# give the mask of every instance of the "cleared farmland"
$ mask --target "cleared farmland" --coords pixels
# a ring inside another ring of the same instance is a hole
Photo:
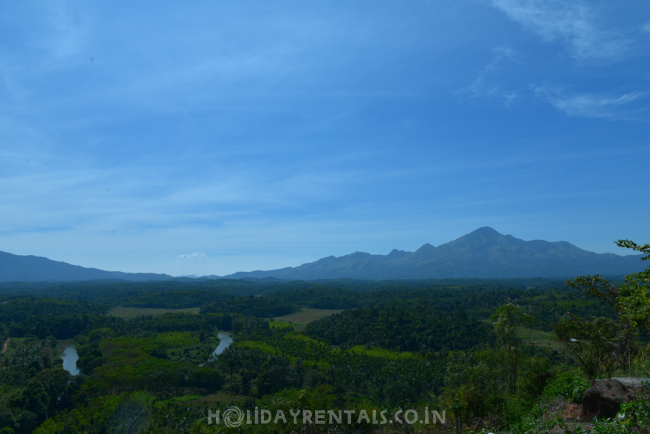
[[[298,331],[304,329],[307,324],[313,321],[338,313],[343,311],[343,309],[309,309],[305,308],[298,312],[283,316],[272,318],[275,321],[280,321],[291,322]]]

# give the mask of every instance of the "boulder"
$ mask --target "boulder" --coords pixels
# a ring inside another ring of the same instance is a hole
[[[617,380],[625,386],[632,390],[636,393],[640,390],[647,390],[650,383],[650,378],[614,378],[612,379]]]
[[[595,418],[614,418],[620,409],[622,403],[634,400],[637,393],[635,389],[624,384],[618,379],[611,378],[611,379],[594,380],[584,394],[580,419],[584,421]]]

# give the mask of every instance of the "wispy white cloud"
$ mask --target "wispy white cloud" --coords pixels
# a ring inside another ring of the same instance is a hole
[[[494,56],[487,64],[470,85],[456,92],[456,94],[468,96],[470,98],[477,98],[481,97],[499,100],[507,105],[511,104],[518,96],[516,91],[504,89],[502,84],[498,83],[490,79],[489,75],[500,67],[504,60],[508,60],[517,63],[521,63],[516,59],[514,51],[508,47],[497,46],[493,50]]]
[[[493,6],[501,10],[511,18],[537,34],[545,40],[551,42],[558,40],[568,45],[570,54],[574,57],[580,59],[599,59],[620,57],[629,44],[629,40],[617,32],[600,29],[597,25],[594,11],[584,2],[576,0],[492,0]]]
[[[205,253],[201,252],[194,252],[190,254],[182,254],[178,257],[185,259],[204,259],[208,256]]]
[[[538,96],[569,116],[580,117],[589,117],[616,120],[643,120],[638,109],[628,108],[630,103],[634,102],[647,96],[648,92],[635,91],[621,94],[620,95],[583,93],[577,94],[568,94],[564,90],[547,86],[538,86],[532,88]]]
[[[650,22],[646,23],[642,26],[641,25],[641,30],[645,32],[650,33]]]

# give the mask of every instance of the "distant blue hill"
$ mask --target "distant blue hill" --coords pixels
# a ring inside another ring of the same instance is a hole
[[[172,280],[192,282],[214,279],[241,279],[270,282],[280,280],[311,280],[348,278],[368,280],[403,279],[486,278],[556,278],[572,277],[587,274],[597,274],[609,276],[624,275],[643,270],[648,265],[640,260],[642,255],[623,256],[612,254],[598,254],[583,250],[567,242],[524,241],[509,235],[503,235],[488,227],[483,227],[448,243],[435,247],[426,243],[413,253],[394,249],[387,255],[375,255],[359,252],[339,257],[331,256],[299,266],[267,271],[239,272],[227,276],[173,277],[165,274],[143,273],[127,273],[82,267],[35,256],[20,256],[0,251],[0,282],[21,281],[76,281],[99,280],[156,281]]]
[[[267,271],[239,272],[223,277],[232,279],[253,278],[274,278],[290,280],[307,280],[349,278],[373,280],[396,279],[488,278],[523,278],[542,277],[546,278],[569,277],[588,274],[613,275],[623,275],[644,270],[647,265],[639,259],[644,255],[623,256],[612,254],[598,254],[581,249],[567,242],[525,241],[509,235],[503,235],[489,227],[483,227],[448,243],[435,247],[427,243],[414,252],[394,250],[387,255],[375,255],[359,252],[339,257],[332,256],[299,266]]]
[[[87,268],[73,265],[63,262],[54,261],[44,257],[15,255],[0,251],[0,281],[22,281],[74,281],[97,280],[110,280],[147,281],[170,280],[174,278],[165,274],[143,273],[129,273],[105,271],[94,268]]]

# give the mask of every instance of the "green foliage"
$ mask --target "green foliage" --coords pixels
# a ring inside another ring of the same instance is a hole
[[[169,313],[155,317],[140,317],[129,321],[119,318],[108,316],[97,317],[93,319],[92,328],[88,328],[82,333],[76,336],[77,343],[83,345],[108,337],[154,337],[157,333],[176,332],[200,332],[200,330],[213,331],[216,327],[223,328],[223,322],[231,323],[232,319],[230,315],[216,314],[197,315],[184,313]],[[234,314],[236,318],[242,317]]]
[[[74,300],[67,300],[48,298],[38,298],[27,296],[18,296],[16,297],[5,297],[0,305],[0,323],[21,322],[30,317],[48,318],[80,314],[92,315],[107,314],[107,306],[86,301]]]
[[[621,403],[621,409],[616,418],[603,421],[595,421],[594,426],[591,432],[595,434],[622,434],[633,433],[646,434],[650,433],[650,397],[646,393],[641,397],[631,402]]]
[[[517,390],[517,380],[522,356],[520,332],[522,328],[526,328],[530,329],[537,323],[534,317],[523,312],[521,307],[509,303],[497,309],[491,320],[496,332],[498,344],[500,346],[499,359],[504,370],[507,374],[508,393],[515,394]]]
[[[188,332],[169,332],[165,333],[161,333],[156,335],[156,339],[160,340],[170,347],[185,347],[194,345],[199,343],[199,338],[196,333]]]
[[[617,309],[623,323],[628,323],[634,327],[647,327],[650,316],[650,266],[645,271],[624,276],[625,283],[620,285],[620,294]],[[620,240],[615,243],[620,247],[630,248],[648,255],[641,260],[650,260],[650,245],[646,244],[640,246],[629,240]]]
[[[47,417],[52,416],[65,409],[70,405],[73,393],[79,386],[78,382],[73,381],[72,376],[66,371],[62,369],[46,369],[38,374],[30,380],[26,387],[18,398],[14,399],[10,404],[14,407],[21,407],[35,414],[39,422],[43,422]]]
[[[576,288],[585,294],[608,304],[616,311],[616,321],[600,318],[589,321],[568,313],[565,320],[553,325],[557,339],[563,344],[567,353],[578,361],[586,375],[591,378],[617,370],[631,369],[631,362],[636,351],[635,341],[639,328],[647,327],[650,316],[650,267],[644,271],[624,277],[624,283],[617,287],[600,276],[582,276],[566,283],[570,286]],[[650,245],[639,246],[628,240],[618,240],[617,245],[650,254]],[[642,259],[648,260],[650,255]]]
[[[546,354],[523,357],[520,366],[520,374],[518,380],[518,394],[528,403],[532,403],[540,396],[550,380],[556,375],[557,367],[553,366],[549,353],[547,351]]]
[[[589,386],[590,382],[583,376],[575,372],[568,371],[559,375],[554,379],[550,381],[548,385],[544,389],[542,395],[541,395],[543,399],[551,399],[560,396],[566,397],[570,402],[581,402],[584,392]]]
[[[135,392],[122,401],[115,409],[109,423],[109,432],[117,434],[129,434],[143,431],[149,425],[149,421],[151,414],[151,408],[155,400],[154,396],[141,392]]]
[[[5,300],[23,303],[22,314],[7,310],[12,322],[0,324],[0,333],[15,343],[0,359],[0,372],[8,382],[0,384],[0,429],[19,426],[21,431],[43,433],[180,432],[197,434],[224,430],[206,424],[207,408],[225,410],[233,399],[242,409],[319,408],[447,408],[449,417],[464,428],[539,432],[550,427],[541,402],[580,395],[583,380],[557,374],[576,368],[557,367],[558,359],[551,352],[527,345],[533,315],[542,329],[570,313],[594,315],[614,321],[617,310],[603,299],[590,299],[580,290],[561,288],[559,282],[527,280],[516,281],[476,280],[365,282],[344,280],[326,282],[259,282],[255,281],[85,284],[25,286],[23,292],[48,292],[48,301],[5,295]],[[103,315],[91,301],[127,306],[177,308],[204,305],[203,314],[171,314],[127,320]],[[261,319],[294,310],[298,306],[355,308],[309,324],[305,333],[295,332],[290,323]],[[48,360],[56,360],[56,335],[74,333],[82,374],[73,378],[61,369],[48,369]],[[217,357],[210,357],[218,344],[217,330],[231,330],[235,343]],[[56,296],[65,297],[57,314],[50,315],[42,309]],[[627,412],[643,422],[644,404]],[[370,433],[374,427],[361,424],[349,429]],[[280,432],[301,431],[300,426],[278,428]],[[633,354],[641,371],[643,355],[639,352]],[[245,428],[253,432],[269,432],[264,427]],[[39,337],[24,340],[10,333]],[[493,316],[494,326],[485,321]]]
[[[213,303],[203,305],[201,309],[201,313],[236,313],[263,318],[282,316],[290,314],[296,310],[295,306],[266,297],[258,297],[254,296],[238,297],[233,297]]]
[[[650,430],[650,398],[646,392],[643,396],[631,402],[622,404],[618,419],[623,421],[620,423],[629,430],[635,428],[640,431],[643,427],[648,433]]]
[[[90,401],[86,404],[79,405],[70,411],[49,419],[34,431],[34,434],[41,434],[64,433],[68,432],[75,433],[82,433],[95,434],[106,433],[112,427],[116,426],[114,417],[118,409],[122,407],[124,403],[128,402],[131,395],[125,393],[113,396],[109,395],[99,397]]]
[[[229,348],[213,363],[232,376],[233,366],[246,370],[255,378],[259,394],[271,393],[279,387],[297,387],[314,386],[324,382],[355,396],[362,396],[370,402],[389,402],[392,406],[402,402],[416,402],[441,389],[443,378],[443,362],[435,358],[427,358],[411,353],[399,353],[367,347],[358,348],[353,351],[333,348],[328,344],[294,332],[288,332],[283,329],[268,328],[268,323],[259,320],[243,322],[248,325],[235,335],[236,345]]]
[[[4,327],[0,327],[4,335],[15,337],[36,336],[42,339],[48,336],[52,335],[59,339],[71,338],[86,328],[92,321],[93,317],[107,312],[107,306],[76,300],[58,300],[47,298],[38,299],[38,298],[19,296],[21,297],[10,298],[0,304],[0,323],[4,323]]]
[[[156,308],[177,309],[199,307],[209,303],[217,302],[232,297],[226,292],[215,290],[191,290],[187,289],[180,291],[175,290],[145,293],[135,298],[124,300],[120,304],[126,307],[143,308]]]
[[[268,353],[272,354],[280,352],[276,348],[270,345],[263,342],[255,341],[241,341],[243,342],[238,342],[234,348],[244,349],[259,350]]]
[[[10,353],[0,358],[0,384],[7,385],[21,386],[26,384],[28,380],[43,370],[44,362],[41,352],[43,348],[40,340],[34,339],[26,341],[21,341],[25,344],[17,344],[17,340],[10,341],[14,347]]]
[[[414,359],[418,357],[416,354],[408,352],[400,352],[392,351],[384,349],[365,346],[358,345],[353,347],[348,350],[353,353],[366,355],[371,357],[375,357],[392,360],[401,360]]]
[[[627,349],[624,344],[629,338],[621,328],[620,324],[613,320],[606,318],[597,318],[590,321],[569,314],[565,320],[553,325],[554,332],[558,340],[564,345],[564,349],[579,365],[588,378],[596,378],[613,373],[617,367],[624,367],[626,362],[629,358]]]
[[[305,330],[306,335],[325,341],[330,344],[348,348],[360,345],[367,345],[392,350],[426,353],[456,349],[469,349],[483,342],[489,342],[494,335],[485,323],[468,318],[464,312],[447,313],[432,306],[407,303],[401,303],[397,305],[379,306],[344,311],[308,324]]]
[[[287,322],[279,321],[269,321],[269,327],[273,328],[282,329],[284,328],[293,330],[293,325]]]
[[[162,359],[151,355],[157,347],[157,341],[152,338],[136,338],[123,337],[106,339],[101,342],[98,349],[100,356],[104,363],[94,368],[90,381],[83,386],[83,391],[90,396],[98,393],[119,392],[142,390],[162,395],[172,394],[180,388],[193,388],[212,393],[218,391],[223,383],[219,372],[207,367],[200,367],[192,363]]]
[[[80,282],[22,282],[0,283],[0,296],[11,297],[28,294],[34,297],[45,297],[70,300],[90,301],[107,306],[120,306],[167,308],[174,309],[196,307],[235,295],[251,295],[265,293],[276,290],[278,286],[267,286],[247,281],[224,279],[219,280],[199,281],[109,282],[92,281]]]

